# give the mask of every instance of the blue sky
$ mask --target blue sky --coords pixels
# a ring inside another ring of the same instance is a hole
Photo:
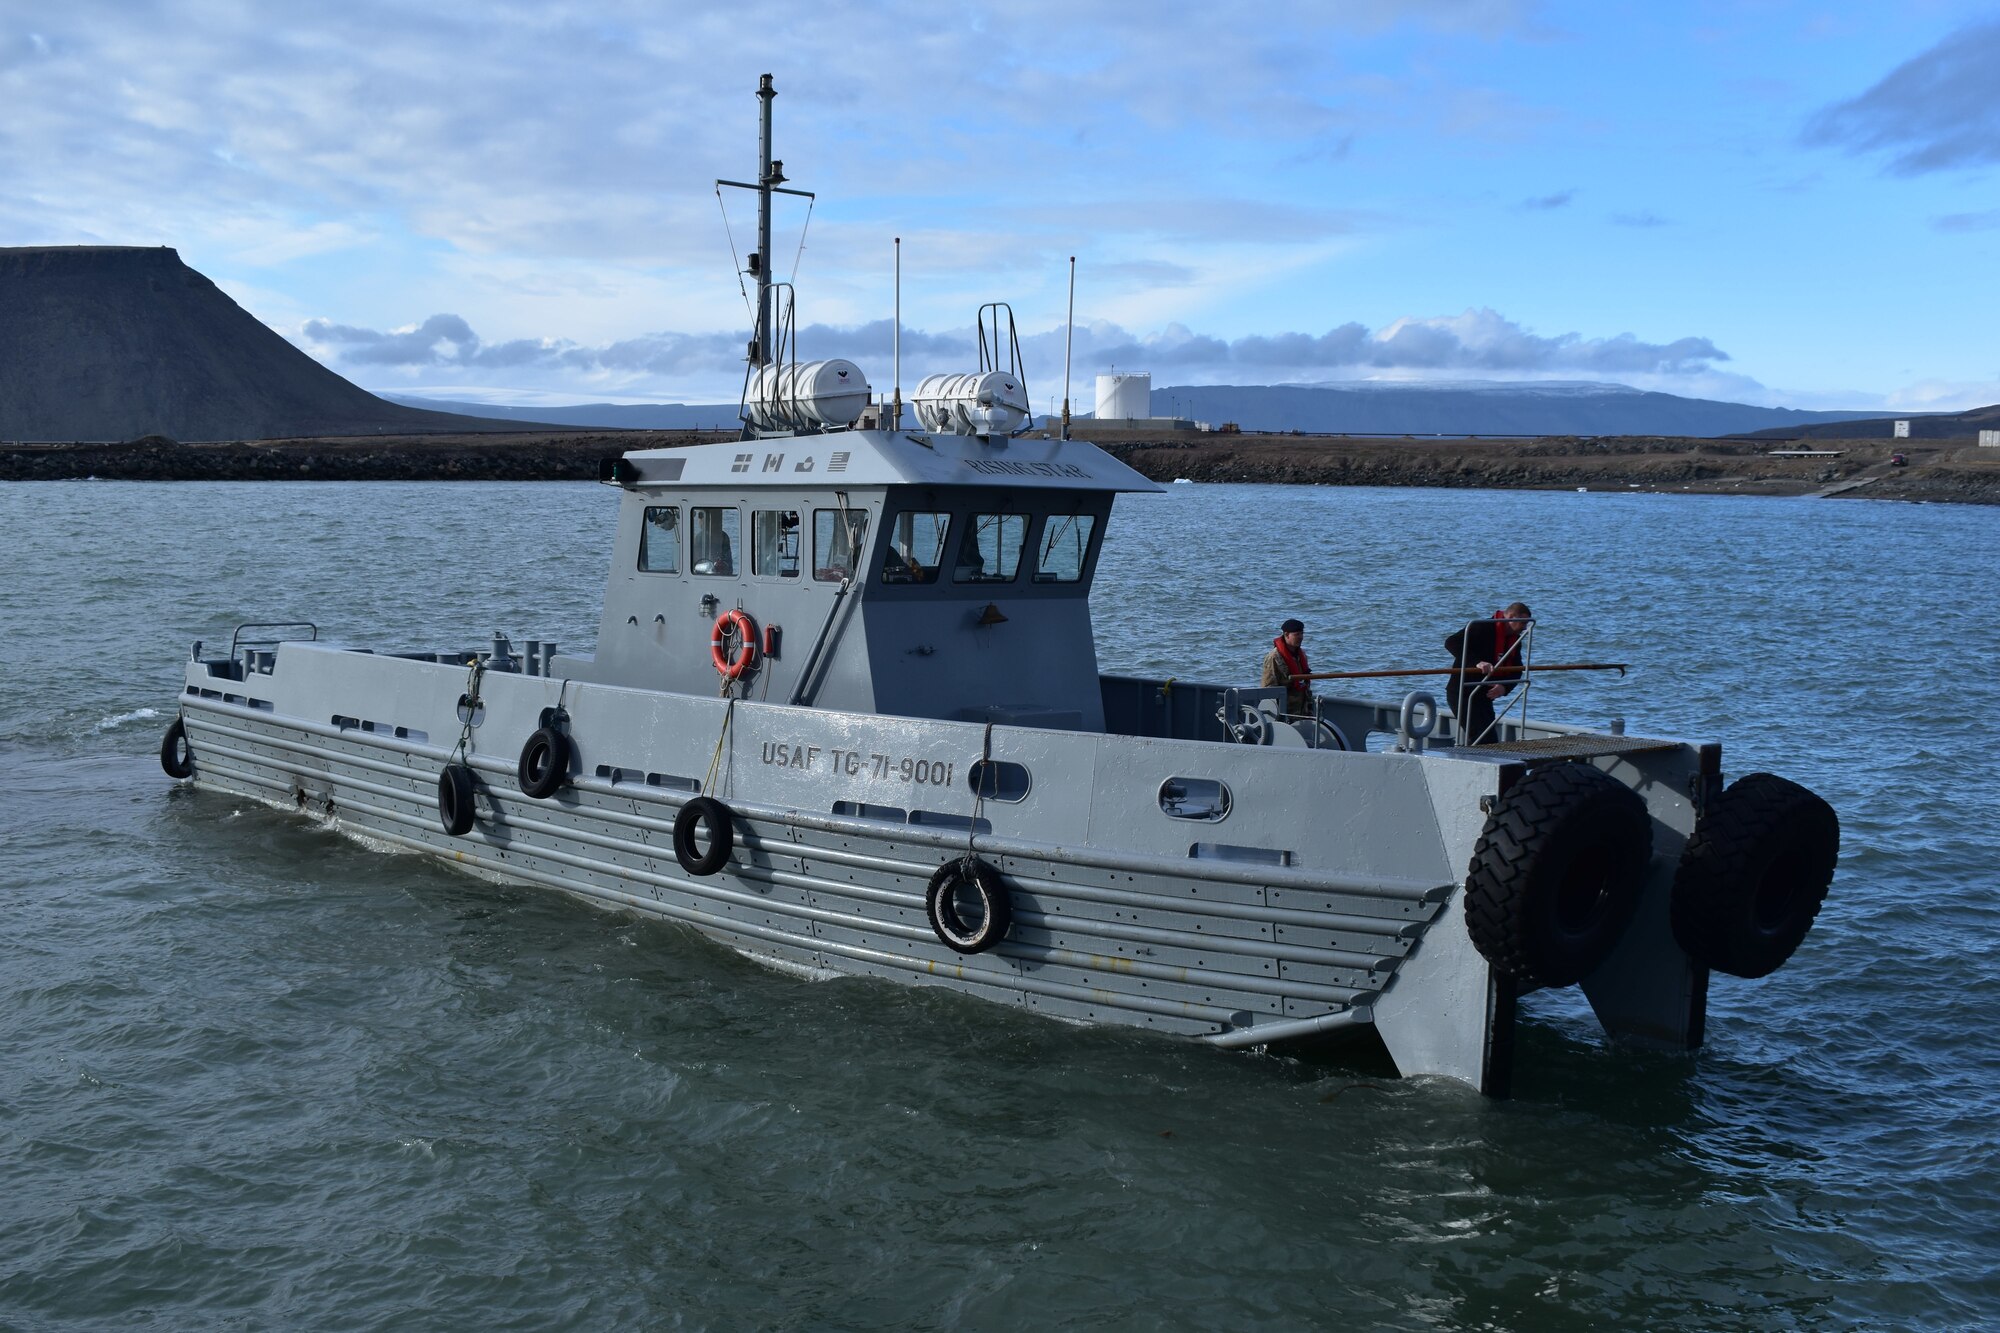
[[[1088,408],[1091,375],[1110,369],[1152,371],[1155,385],[1386,378],[1611,380],[1674,392],[1788,406],[1950,409],[2000,401],[2000,348],[1992,316],[2000,234],[2000,6],[1959,3],[1538,3],[1534,0],[1361,0],[1313,5],[1015,0],[1007,4],[599,3],[352,0],[317,14],[244,0],[0,2],[0,244],[169,244],[261,319],[365,387],[507,401],[733,401],[748,323],[712,181],[754,175],[757,75],[775,74],[778,152],[794,185],[820,193],[801,254],[802,204],[780,210],[775,265],[797,273],[803,356],[849,355],[886,389],[893,236],[903,237],[904,380],[968,366],[972,312],[988,299],[1013,303],[1038,410],[1059,396],[1066,258],[1078,256],[1075,403]],[[755,234],[748,197],[731,191],[729,219],[739,251]]]

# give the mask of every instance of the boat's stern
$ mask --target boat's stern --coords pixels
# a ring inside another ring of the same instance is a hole
[[[1516,1003],[1531,991],[1577,985],[1608,1034],[1686,1050],[1702,1044],[1709,977],[1714,972],[1760,978],[1783,964],[1802,941],[1826,896],[1838,848],[1838,820],[1826,802],[1801,786],[1768,774],[1751,774],[1725,787],[1719,746],[1549,728],[1504,744],[1432,751],[1424,765],[1448,855],[1465,879],[1375,1007],[1375,1026],[1402,1072],[1447,1074],[1503,1096],[1510,1087]]]

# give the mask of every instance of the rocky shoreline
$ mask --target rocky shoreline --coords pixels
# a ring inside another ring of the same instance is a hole
[[[1822,495],[2000,505],[2000,451],[1919,440],[1839,441],[1827,457],[1782,457],[1771,450],[1819,450],[1816,442],[1631,437],[1510,440],[1197,435],[1183,440],[1100,438],[1101,447],[1156,481],[1235,482],[1452,488],[1624,491],[1703,494]],[[1903,467],[1890,462],[1899,449],[1908,459]]]
[[[1138,435],[1105,429],[1092,432],[1101,448],[1157,481],[1513,489],[1620,490],[1703,494],[1840,495],[1912,501],[2000,504],[2000,450],[1920,440],[1842,440],[1831,457],[1781,457],[1770,450],[1796,447],[1778,441],[1653,438],[1401,439],[1276,435]],[[578,431],[573,433],[379,436],[184,444],[156,437],[120,444],[0,445],[0,480],[570,480],[596,479],[600,460],[630,449],[682,446],[734,438],[717,432]],[[1891,454],[1901,449],[1909,465],[1891,466]]]

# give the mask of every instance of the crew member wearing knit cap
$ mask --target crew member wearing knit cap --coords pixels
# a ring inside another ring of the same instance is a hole
[[[1293,618],[1284,621],[1280,630],[1263,662],[1260,683],[1263,688],[1282,686],[1286,689],[1286,712],[1293,716],[1312,716],[1314,709],[1310,683],[1302,678],[1310,673],[1310,666],[1302,645],[1304,626],[1300,620]]]

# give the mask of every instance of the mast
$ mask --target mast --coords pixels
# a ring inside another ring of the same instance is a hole
[[[754,333],[747,350],[751,371],[773,363],[776,319],[771,262],[772,196],[779,193],[814,200],[813,192],[786,188],[782,162],[772,157],[772,100],[776,97],[772,74],[762,74],[758,91],[760,102],[760,166],[755,183],[718,179],[715,185],[754,191],[758,198],[757,248],[749,254],[748,269],[756,280],[757,292]]]
[[[759,367],[769,365],[773,358],[773,319],[770,307],[771,267],[771,188],[783,180],[782,165],[772,161],[772,103],[776,96],[771,73],[762,74],[757,95],[760,101],[760,161],[758,178],[758,250],[754,262],[757,285],[757,321],[756,356]]]

